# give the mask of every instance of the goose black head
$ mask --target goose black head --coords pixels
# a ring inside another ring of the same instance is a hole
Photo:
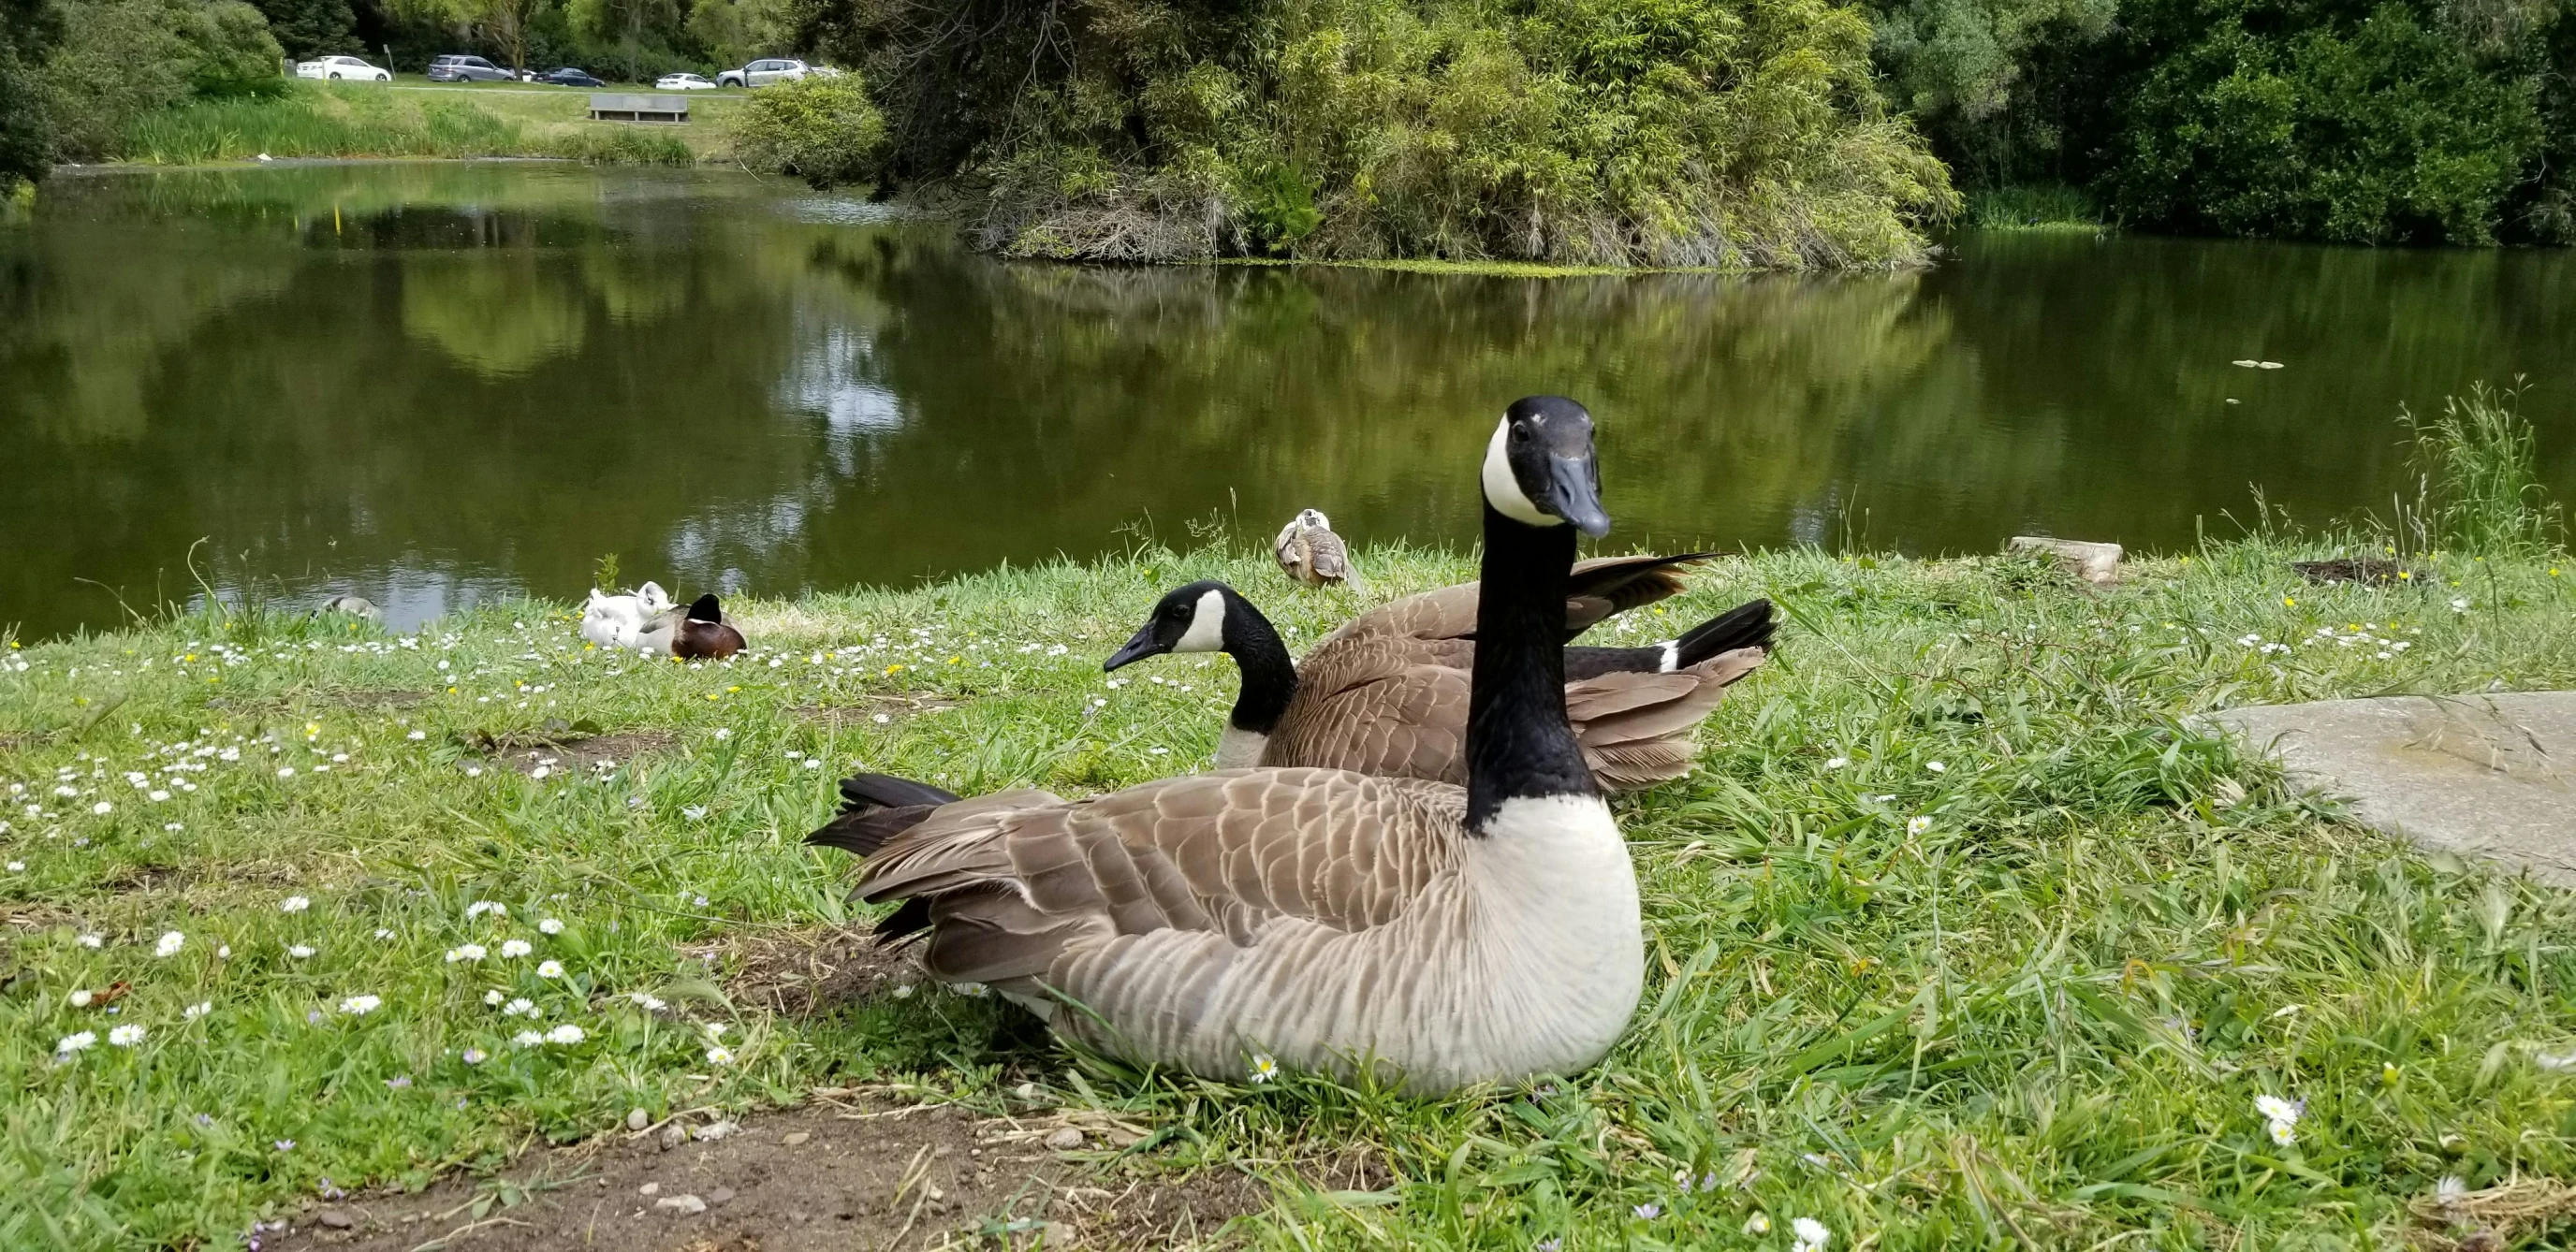
[[[1113,671],[1142,658],[1167,653],[1214,652],[1227,646],[1226,622],[1237,597],[1227,585],[1210,579],[1175,588],[1159,601],[1146,624],[1104,663],[1104,671]]]
[[[1492,436],[1482,467],[1482,489],[1488,504],[1504,516],[1531,526],[1546,527],[1570,523],[1584,534],[1596,537],[1606,534],[1611,524],[1601,504],[1591,415],[1580,403],[1558,396],[1533,396],[1512,403]]]

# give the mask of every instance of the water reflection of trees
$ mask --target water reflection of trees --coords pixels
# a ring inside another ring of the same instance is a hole
[[[2576,257],[1981,238],[1960,261],[1925,275],[1842,279],[1460,279],[1347,270],[1106,269],[994,264],[926,232],[807,220],[735,182],[575,170],[432,174],[392,167],[57,183],[32,228],[0,229],[0,435],[30,468],[0,505],[13,548],[0,613],[40,631],[111,616],[75,575],[145,592],[201,534],[299,588],[331,582],[418,607],[507,584],[568,595],[604,551],[669,584],[842,585],[1104,549],[1148,517],[1167,536],[1214,512],[1256,535],[1311,504],[1357,535],[1463,539],[1473,532],[1472,462],[1501,403],[1534,390],[1577,395],[1599,413],[1619,542],[1831,540],[1866,513],[1869,537],[1918,549],[1985,548],[2022,525],[2172,545],[2259,478],[2312,516],[2366,502],[2395,483],[2394,399],[2433,403],[2471,378],[2530,370],[2556,482],[2570,465],[2557,353],[2576,328]],[[2289,362],[2277,373],[2226,367],[2243,355]]]

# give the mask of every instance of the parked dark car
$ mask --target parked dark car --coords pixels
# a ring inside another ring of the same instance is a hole
[[[556,85],[595,88],[605,86],[603,81],[578,68],[560,67],[539,76],[535,81]]]
[[[486,59],[478,56],[452,54],[435,57],[427,70],[426,77],[432,82],[516,81],[520,75],[496,66]]]

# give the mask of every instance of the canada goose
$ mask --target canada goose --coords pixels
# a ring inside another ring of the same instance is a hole
[[[670,609],[645,624],[635,637],[634,647],[648,653],[687,659],[721,659],[735,655],[747,645],[737,628],[723,622],[718,597],[711,593],[700,597],[685,610]]]
[[[1465,781],[1464,734],[1468,717],[1473,641],[1446,634],[1430,637],[1387,629],[1336,632],[1295,665],[1266,616],[1228,585],[1204,580],[1167,593],[1144,626],[1103,665],[1108,671],[1160,653],[1221,651],[1233,656],[1242,675],[1237,698],[1220,738],[1215,767],[1312,766],[1458,783]],[[1673,640],[1637,648],[1565,648],[1565,708],[1597,780],[1608,789],[1636,789],[1685,776],[1696,754],[1691,733],[1722,698],[1725,688],[1764,663],[1773,629],[1771,602],[1758,599],[1710,620]],[[1407,619],[1397,614],[1378,623],[1381,628]]]
[[[1274,542],[1274,554],[1283,571],[1293,580],[1312,587],[1347,582],[1356,590],[1365,589],[1348,559],[1346,545],[1330,528],[1329,519],[1318,510],[1304,509],[1280,531]]]
[[[649,622],[669,612],[673,606],[667,593],[655,582],[647,582],[633,594],[609,595],[594,587],[591,591],[579,632],[583,638],[604,647],[624,648],[637,646],[637,638]]]
[[[1028,789],[963,800],[927,785],[871,774],[843,782],[844,812],[807,839],[867,857],[855,895],[903,905],[877,926],[884,937],[924,936],[923,965],[934,979],[988,984],[1070,1036],[1132,1061],[1238,1078],[1268,1061],[1347,1074],[1368,1066],[1420,1094],[1589,1066],[1615,1043],[1636,1007],[1644,973],[1637,886],[1624,843],[1564,714],[1562,627],[1576,532],[1605,533],[1589,414],[1572,400],[1540,396],[1515,402],[1497,426],[1484,458],[1484,577],[1468,725],[1466,786],[1310,768],[1233,770],[1163,779],[1077,803]]]

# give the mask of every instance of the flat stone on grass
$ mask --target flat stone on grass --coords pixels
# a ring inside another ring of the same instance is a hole
[[[2353,799],[2356,818],[2375,829],[2411,840],[2427,849],[2488,858],[2560,885],[2576,886],[2576,692],[2530,692],[2437,697],[2403,696],[2239,708],[2214,715],[2215,720],[2246,736],[2253,748],[2279,755],[2295,785]]]

